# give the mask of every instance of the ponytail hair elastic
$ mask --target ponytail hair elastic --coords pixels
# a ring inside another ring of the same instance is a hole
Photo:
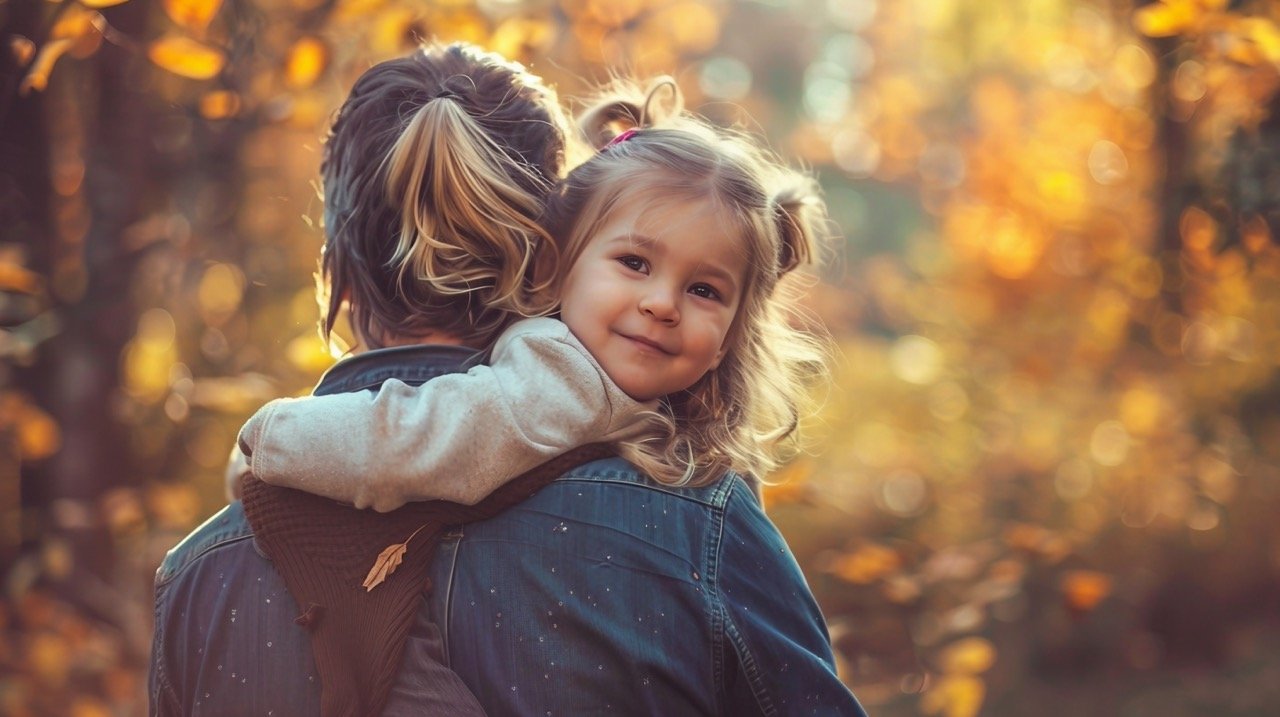
[[[629,140],[637,134],[638,129],[632,128],[624,131],[612,138],[601,150],[601,152],[613,146]]]

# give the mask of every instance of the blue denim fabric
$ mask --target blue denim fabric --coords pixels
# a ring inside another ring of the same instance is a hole
[[[293,623],[300,610],[268,559],[256,547],[241,505],[237,501],[214,515],[169,552],[157,571],[155,586],[155,629],[149,681],[150,714],[167,716],[318,715],[321,694],[307,631]],[[370,352],[343,361],[330,368],[313,392],[318,395],[373,389],[392,376],[413,385],[464,368],[478,356],[472,349],[444,346],[410,346]],[[430,691],[417,690],[411,715],[430,710]]]
[[[282,579],[256,549],[240,503],[236,502],[220,511],[168,553],[156,576],[155,630],[150,678],[150,714],[155,715],[319,715],[319,686],[307,632],[292,623],[299,612]]]
[[[672,489],[653,483],[624,461],[611,458],[574,469],[524,503],[491,520],[456,528],[442,543],[433,566],[433,589],[408,640],[404,663],[385,714],[433,714],[418,658],[436,644],[427,620],[438,621],[452,665],[491,715],[575,715],[590,714],[863,715],[862,709],[836,676],[824,621],[789,550],[742,480],[735,478],[701,489]],[[307,634],[292,622],[299,611],[269,561],[257,551],[239,503],[216,514],[170,552],[157,572],[155,639],[150,680],[151,712],[156,715],[318,714],[319,690]],[[392,376],[413,384],[466,367],[476,354],[451,347],[408,347],[372,352],[343,361],[326,373],[315,394],[371,389]]]
[[[862,715],[862,708],[837,677],[824,620],[789,549],[744,482],[736,477],[702,489],[673,489],[652,482],[619,458],[575,468],[528,500],[491,520],[456,528],[442,544],[433,568],[434,589],[409,640],[410,656],[421,624],[435,617],[443,631],[450,662],[490,715],[660,714],[665,715]],[[408,658],[400,679],[412,672]]]

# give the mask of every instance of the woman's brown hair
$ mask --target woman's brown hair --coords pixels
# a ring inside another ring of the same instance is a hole
[[[486,346],[516,317],[543,314],[551,307],[535,277],[552,273],[534,266],[554,262],[555,246],[538,223],[546,195],[564,170],[567,121],[554,92],[521,66],[467,44],[431,45],[409,56],[380,63],[361,75],[336,117],[325,145],[322,167],[326,239],[320,274],[328,303],[321,332],[328,338],[346,302],[353,328],[366,348],[380,348],[393,338],[409,338],[434,332],[450,333],[475,346]]]

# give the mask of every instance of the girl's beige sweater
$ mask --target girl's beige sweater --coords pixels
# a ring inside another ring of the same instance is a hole
[[[517,321],[498,338],[489,364],[462,373],[444,375],[415,388],[393,378],[376,391],[276,400],[261,408],[242,428],[239,439],[251,473],[265,483],[295,489],[378,511],[392,511],[408,502],[441,499],[472,506],[509,480],[575,447],[589,443],[607,443],[635,437],[646,429],[646,414],[656,409],[656,402],[640,403],[625,394],[563,323],[548,317]]]

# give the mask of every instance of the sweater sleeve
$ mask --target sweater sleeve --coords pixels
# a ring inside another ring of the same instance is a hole
[[[490,366],[478,366],[463,374],[447,374],[415,388],[393,378],[376,391],[276,400],[263,407],[241,429],[239,443],[249,458],[250,472],[268,484],[293,488],[385,512],[411,501],[441,499],[473,505],[507,481],[578,445],[632,438],[644,431],[645,415],[656,404],[636,402],[619,389],[562,322],[551,319],[532,319],[517,322],[498,339]]]

